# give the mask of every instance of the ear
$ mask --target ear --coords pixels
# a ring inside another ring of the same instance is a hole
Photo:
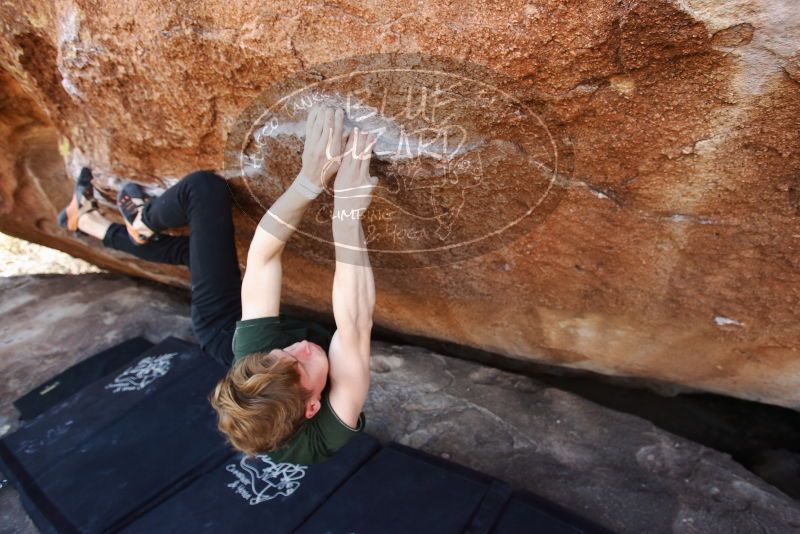
[[[321,407],[321,404],[318,398],[307,402],[306,405],[305,415],[306,419],[310,419],[314,417],[318,412]]]

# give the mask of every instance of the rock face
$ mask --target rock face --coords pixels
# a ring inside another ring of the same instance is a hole
[[[395,440],[502,478],[517,488],[530,490],[621,533],[663,532],[708,534],[712,533],[793,532],[800,528],[800,505],[744,469],[726,455],[675,436],[638,417],[617,412],[532,379],[448,357],[411,346],[374,342],[372,348],[372,373],[370,393],[365,411],[368,432],[383,440]],[[14,428],[15,416],[11,401],[77,361],[132,336],[143,335],[155,342],[169,335],[187,337],[189,326],[188,308],[182,294],[114,275],[89,274],[17,277],[0,280],[2,314],[0,356],[0,435]],[[0,519],[9,532],[35,532],[12,489],[0,491]],[[75,323],[75,315],[84,314],[80,329]]]
[[[409,346],[373,344],[372,384],[366,409],[368,431],[382,439],[393,440],[434,453],[508,481],[516,488],[526,488],[621,533],[664,532],[684,533],[787,532],[800,528],[800,506],[732,461],[728,456],[670,434],[637,417],[616,412],[534,380]]]
[[[176,284],[186,283],[186,270],[137,262],[61,231],[52,220],[68,199],[72,176],[81,164],[92,164],[104,199],[112,199],[122,177],[164,188],[194,168],[212,168],[225,172],[238,207],[236,219],[241,260],[258,218],[299,167],[303,107],[274,109],[274,123],[257,114],[301,85],[327,101],[355,95],[364,122],[384,131],[387,151],[372,168],[386,186],[372,206],[378,296],[376,323],[402,332],[448,340],[508,355],[615,375],[635,376],[797,408],[800,404],[800,218],[800,134],[796,111],[800,104],[800,5],[791,0],[712,3],[699,0],[488,2],[407,4],[403,2],[312,4],[213,1],[200,4],[29,0],[0,6],[3,36],[0,42],[0,230],[89,259],[100,266]],[[291,304],[322,311],[330,308],[331,261],[324,245],[326,213],[323,197],[306,226],[306,236],[293,242],[286,255],[285,299]],[[437,82],[425,69],[460,75],[467,83],[409,97],[403,88],[422,85],[433,91]],[[371,70],[378,66],[385,77],[335,78],[347,69]],[[424,99],[427,113],[397,113],[407,96],[419,112]],[[456,149],[443,141],[456,130],[461,135]],[[426,251],[404,256],[416,239]],[[391,153],[390,144],[408,147],[409,154]],[[381,216],[387,213],[404,215],[389,225]],[[479,243],[465,254],[464,243]]]

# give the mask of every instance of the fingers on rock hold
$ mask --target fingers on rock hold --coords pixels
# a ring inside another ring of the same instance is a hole
[[[309,139],[312,134],[315,116],[316,107],[313,107],[308,110],[305,128],[305,133],[306,139]]]
[[[334,122],[332,135],[331,137],[333,141],[334,148],[339,149],[344,144],[337,146],[336,144],[340,139],[344,141],[343,132],[343,117],[344,113],[341,108],[336,108],[334,115]]]
[[[326,142],[330,137],[330,133],[334,126],[334,110],[326,106],[321,114],[322,118],[320,132],[320,141]]]

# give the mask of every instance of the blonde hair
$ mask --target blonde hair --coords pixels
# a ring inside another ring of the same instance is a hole
[[[296,360],[280,357],[276,350],[269,353],[251,353],[235,363],[226,375],[217,384],[209,399],[218,415],[218,429],[226,436],[233,447],[249,455],[266,453],[280,448],[298,429],[305,419],[305,404],[312,394],[301,386]]]

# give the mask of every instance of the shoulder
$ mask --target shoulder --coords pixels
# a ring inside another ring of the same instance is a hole
[[[326,390],[322,395],[320,411],[307,424],[309,437],[314,440],[316,449],[325,456],[331,456],[349,442],[355,436],[364,430],[365,418],[363,412],[359,415],[356,426],[352,427],[343,421],[336,413],[332,407]]]
[[[331,457],[354,437],[364,430],[365,418],[363,412],[360,416],[356,427],[352,427],[343,422],[336,414],[332,408],[328,399],[327,393],[323,393],[321,409],[313,418],[305,422],[283,448],[268,455],[275,461],[302,464],[314,464],[323,462]]]
[[[343,421],[336,413],[330,403],[329,395],[327,391],[323,393],[321,401],[321,407],[314,419],[323,431],[331,435],[349,435],[351,438],[353,434],[363,431],[365,423],[365,417],[363,412],[360,413],[356,426],[352,427]]]
[[[235,360],[254,352],[267,352],[275,348],[280,348],[283,343],[283,329],[280,315],[237,321],[232,342],[232,348]]]

